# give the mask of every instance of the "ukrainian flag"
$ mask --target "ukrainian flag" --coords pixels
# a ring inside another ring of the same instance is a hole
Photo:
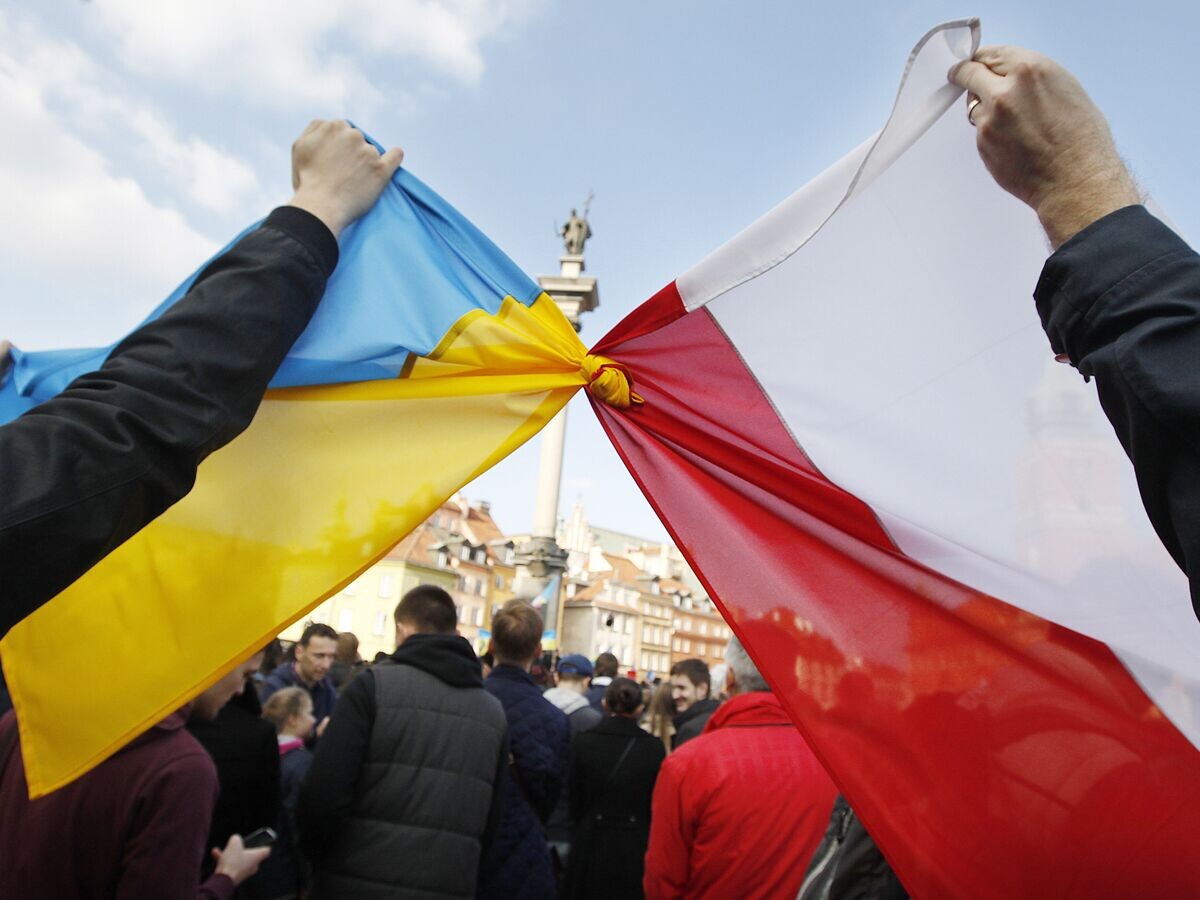
[[[557,306],[481,232],[409,172],[400,169],[372,212],[343,232],[340,261],[317,313],[279,370],[251,427],[202,464],[193,491],[14,629],[0,642],[0,656],[16,708],[31,796],[40,796],[76,778],[217,680],[285,627],[348,584],[458,489],[530,439],[585,383],[629,394],[622,376],[588,353]],[[0,422],[61,391],[73,378],[100,366],[110,349],[14,354],[14,370],[0,394]],[[151,316],[159,315],[187,291],[193,274]]]

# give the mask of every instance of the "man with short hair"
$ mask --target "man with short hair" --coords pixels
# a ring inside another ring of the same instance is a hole
[[[46,796],[30,801],[22,753],[16,742],[16,720],[10,711],[0,722],[0,764],[0,896],[16,898],[49,897],[98,897],[211,898],[233,898],[236,886],[252,876],[270,852],[268,848],[245,849],[241,835],[230,836],[223,851],[212,850],[216,871],[202,884],[198,883],[219,788],[216,768],[210,756],[185,727],[189,717],[212,721],[230,698],[244,690],[261,660],[261,652],[240,664],[197,697],[193,703],[171,714],[80,778]]]
[[[604,711],[602,704],[607,688],[618,674],[619,668],[619,662],[616,656],[609,652],[603,652],[597,656],[589,689],[587,693],[587,698],[590,705],[603,715]]]
[[[809,859],[823,836],[837,790],[737,639],[732,638],[726,652],[727,673],[726,690],[730,697],[710,718],[704,733],[669,755],[660,770],[653,794],[650,837],[643,886],[648,900],[687,898],[691,900],[721,900],[732,897],[795,899]]]
[[[698,736],[719,704],[711,695],[711,680],[709,668],[703,660],[693,658],[683,660],[673,665],[670,671],[671,694],[675,709],[673,721],[675,732],[672,738],[672,750],[676,749],[684,743]]]
[[[321,623],[310,623],[304,630],[295,648],[295,661],[282,664],[265,679],[260,698],[264,704],[275,691],[292,686],[302,687],[309,692],[313,703],[313,713],[316,723],[313,739],[319,738],[323,733],[334,710],[338,693],[329,674],[335,659],[338,646],[338,634],[332,627]]]
[[[481,855],[495,836],[500,820],[500,785],[508,757],[505,742],[505,715],[499,703],[484,690],[479,661],[469,643],[456,633],[457,617],[453,600],[442,588],[422,584],[405,594],[394,612],[397,649],[391,657],[363,671],[347,685],[302,786],[297,815],[302,850],[313,864],[315,895],[322,897],[409,897],[474,898]]]
[[[362,668],[364,664],[359,652],[359,640],[353,632],[343,631],[338,634],[335,658],[329,672],[330,677],[336,689],[340,691],[350,679],[356,675]]]
[[[603,718],[603,714],[595,710],[586,699],[593,670],[592,663],[582,654],[570,654],[560,659],[556,667],[559,685],[546,691],[543,696],[568,717],[572,739],[576,734],[587,730],[599,723]]]
[[[517,898],[524,900],[554,900],[556,892],[555,878],[543,824],[555,808],[564,783],[569,754],[570,728],[566,715],[546,699],[528,672],[542,652],[543,621],[531,605],[521,600],[511,600],[492,619],[492,646],[496,663],[486,682],[487,690],[502,703],[508,726],[511,753],[504,795],[503,821],[498,838],[485,855],[478,894],[483,900]]]

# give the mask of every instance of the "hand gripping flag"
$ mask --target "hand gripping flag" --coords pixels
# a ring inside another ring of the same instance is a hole
[[[208,686],[289,624],[350,582],[458,489],[531,437],[583,384],[622,403],[629,391],[619,371],[590,356],[554,302],[469,222],[409,173],[401,169],[371,212],[341,238],[341,259],[314,319],[282,364],[250,428],[201,464],[195,487],[187,496],[16,627],[0,642],[0,655],[16,709],[31,796],[39,796],[78,776]],[[98,368],[112,348],[15,354],[14,370],[0,395],[1,422],[64,389],[75,376]],[[185,294],[190,278],[151,317]]]
[[[593,404],[624,461],[750,653],[913,896],[954,898],[1196,896],[1200,883],[1200,636],[1184,580],[1146,524],[1129,468],[1093,394],[1069,367],[1054,365],[1029,298],[1047,251],[1034,215],[994,185],[980,161],[958,89],[946,82],[947,69],[978,46],[976,21],[935,28],[913,51],[891,117],[882,131],[637,309],[595,348],[629,369],[646,404],[628,413]]]

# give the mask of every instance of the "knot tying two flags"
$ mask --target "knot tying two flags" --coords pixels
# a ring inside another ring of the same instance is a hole
[[[588,354],[584,359],[582,369],[587,379],[587,389],[594,397],[616,408],[625,409],[644,404],[644,399],[633,391],[633,377],[625,366],[605,357]]]

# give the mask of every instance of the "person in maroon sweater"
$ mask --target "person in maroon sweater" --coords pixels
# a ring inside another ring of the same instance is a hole
[[[173,713],[77,781],[38,800],[30,800],[19,746],[12,746],[0,770],[0,897],[27,898],[103,897],[120,898],[233,898],[235,887],[255,872],[269,853],[269,848],[245,849],[240,835],[232,836],[223,850],[212,850],[217,864],[213,875],[198,887],[199,872],[219,787],[215,764],[197,740],[184,727],[189,716],[211,720],[231,697],[242,690],[262,659],[260,653],[236,667],[187,706]],[[0,746],[7,746],[17,725],[13,712],[0,719]]]

